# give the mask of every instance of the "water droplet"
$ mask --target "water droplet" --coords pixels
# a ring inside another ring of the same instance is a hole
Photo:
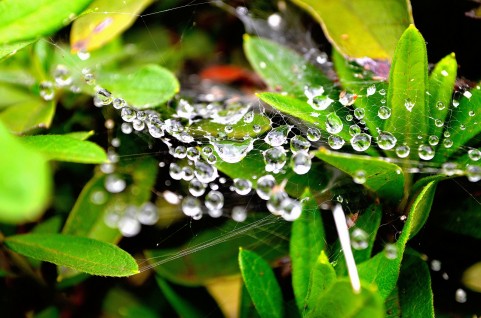
[[[331,148],[335,150],[341,149],[345,143],[344,139],[336,135],[330,135],[328,138],[328,143]]]
[[[445,130],[443,134],[445,138],[449,138],[450,136],[450,132],[446,130],[446,132]]]
[[[477,160],[481,159],[481,151],[477,149],[470,149],[468,152],[468,154],[469,158],[473,161],[479,161]]]
[[[137,119],[134,119],[132,123],[132,128],[133,126],[134,130],[138,131],[142,131],[145,127],[145,122]]]
[[[353,181],[358,184],[364,184],[366,181],[366,172],[363,170],[358,170],[354,173],[353,177]]]
[[[294,221],[299,218],[302,212],[302,206],[300,202],[296,200],[289,198],[286,199],[282,201],[281,210],[282,208],[281,216],[287,221]]]
[[[251,137],[243,141],[232,141],[228,140],[222,141],[212,141],[212,144],[220,158],[224,161],[230,163],[235,163],[239,162],[244,159],[247,154],[253,149],[253,145],[254,141]]]
[[[441,110],[445,109],[445,105],[442,101],[438,101],[436,104],[436,108],[439,110]]]
[[[453,162],[445,162],[447,163],[443,163],[442,166],[441,171],[448,176],[451,176],[457,173],[457,164]]]
[[[201,201],[197,198],[190,196],[186,196],[182,201],[182,205],[181,203],[183,213],[187,216],[188,216],[192,217],[202,213],[201,206]]]
[[[261,126],[256,124],[252,126],[253,130],[255,133],[259,133],[261,130]]]
[[[128,107],[124,107],[121,111],[121,118],[126,122],[133,122],[136,117],[136,113],[133,109]]]
[[[194,171],[190,166],[186,166],[182,168],[182,179],[186,181],[189,181],[193,179],[194,177]]]
[[[335,112],[332,112],[326,116],[326,129],[329,133],[333,134],[337,134],[342,131],[343,127],[343,125],[342,121],[339,117]]]
[[[48,81],[44,81],[39,84],[39,93],[42,98],[46,101],[48,101],[52,100],[55,96],[55,91],[52,82]]]
[[[121,131],[125,134],[129,134],[131,133],[133,129],[131,125],[127,123],[122,123],[121,127]]]
[[[435,259],[431,261],[431,269],[436,272],[441,270],[442,266],[442,265],[441,261]]]
[[[354,124],[349,127],[349,133],[352,137],[353,136],[357,134],[361,133],[361,128],[356,124]]]
[[[87,72],[83,74],[84,80],[86,83],[86,84],[90,85],[94,85],[96,83],[95,78],[93,74]]]
[[[268,200],[273,188],[276,186],[276,182],[275,178],[271,175],[267,175],[260,177],[257,181],[257,185],[256,192],[259,197],[264,200]]]
[[[468,115],[471,117],[475,116],[475,112],[474,111],[470,111],[469,110]]]
[[[379,94],[383,96],[386,95],[386,90],[385,89],[381,89],[380,91],[379,89]]]
[[[183,171],[181,167],[177,164],[175,163],[171,163],[169,167],[169,174],[172,179],[177,180],[181,180],[183,177]]]
[[[439,139],[438,137],[434,135],[430,135],[428,138],[428,142],[431,146],[435,146],[439,143]]]
[[[472,93],[468,91],[466,91],[462,94],[467,98],[470,99],[472,97]]]
[[[208,211],[208,215],[213,218],[217,218],[221,217],[223,213],[222,209],[217,210],[213,210],[209,209]]]
[[[287,142],[287,137],[291,129],[291,126],[285,125],[283,125],[271,130],[266,136],[264,139],[267,144],[273,147],[277,147],[282,145]]]
[[[351,114],[347,114],[349,115],[346,115],[346,121],[350,122],[351,121],[353,120],[353,116]]]
[[[297,135],[290,139],[290,146],[291,152],[295,154],[296,153],[302,151],[308,151],[311,145],[311,143],[303,137],[301,135]]]
[[[354,111],[354,116],[359,120],[363,119],[365,115],[365,111],[364,108],[356,108]]]
[[[200,181],[196,178],[193,178],[189,183],[189,190],[190,194],[194,196],[194,197],[198,197],[204,194],[206,189],[207,185]]]
[[[217,168],[207,163],[200,160],[199,160],[195,162],[195,168],[194,172],[197,179],[203,183],[207,184],[213,181],[218,177]]]
[[[90,53],[84,50],[84,49],[77,51],[77,55],[80,60],[84,61],[90,58]]]
[[[308,153],[304,152],[298,152],[291,157],[291,166],[293,170],[296,174],[301,175],[305,174],[310,170],[312,162],[311,163],[311,158]]]
[[[415,105],[415,103],[408,98],[404,100],[406,101],[405,102],[404,105],[406,109],[407,109],[410,113]]]
[[[469,181],[472,182],[478,182],[480,179],[481,181],[481,167],[476,165],[467,165],[466,170],[466,175]]]
[[[123,191],[126,187],[126,181],[120,177],[121,176],[114,174],[110,174],[112,175],[108,175],[105,179],[104,185],[106,190],[111,193],[119,193]]]
[[[219,210],[223,208],[224,202],[224,197],[222,193],[218,191],[212,190],[214,191],[211,191],[206,195],[204,205],[210,210]]]
[[[249,194],[252,188],[252,183],[248,180],[240,178],[237,178],[232,181],[234,181],[233,185],[235,192],[239,194],[240,195],[244,195]]]
[[[90,201],[95,204],[97,205],[101,205],[106,203],[108,198],[108,196],[106,192],[99,190],[95,190],[97,191],[92,192],[90,196]]]
[[[113,101],[113,107],[116,109],[120,109],[127,106],[127,104],[125,100],[121,98],[115,98]]]
[[[284,200],[289,198],[285,191],[272,191],[270,195],[267,202],[267,207],[270,212],[275,215],[281,215],[283,211],[282,206]]]
[[[54,71],[53,75],[56,83],[59,87],[63,87],[68,86],[72,84],[72,78],[70,74],[70,72],[66,66],[62,65],[57,65],[57,66]]]
[[[310,141],[314,141],[312,142],[318,141],[321,137],[321,133],[318,128],[309,127],[307,131],[307,139]]]
[[[146,225],[152,225],[156,224],[159,218],[159,214],[156,205],[150,202],[145,202],[139,209],[137,213],[137,218],[140,223]]]
[[[353,105],[357,97],[357,95],[355,94],[348,93],[344,91],[342,91],[339,96],[339,102],[344,106],[348,106]]]
[[[307,101],[311,106],[314,110],[318,110],[319,111],[327,109],[334,101],[328,96],[323,95],[319,95],[311,98]]]
[[[448,148],[452,147],[453,143],[453,141],[451,139],[447,138],[443,140],[443,146],[446,148]]]
[[[396,245],[396,244],[389,243],[385,245],[384,249],[384,253],[385,257],[391,260],[393,260],[397,258],[398,256],[398,249]]]
[[[344,200],[344,199],[341,195],[337,195],[335,199],[335,201],[340,202],[338,203],[342,203]]]
[[[267,66],[268,65],[264,62],[262,60],[259,64],[259,65],[261,69],[265,69]]]
[[[464,131],[466,128],[467,127],[463,124],[462,124],[459,126],[460,130]]]
[[[147,123],[149,134],[154,138],[159,138],[163,136],[164,136],[163,123],[157,118],[151,118]]]
[[[247,216],[247,212],[245,207],[243,206],[235,206],[232,210],[231,215],[232,219],[237,222],[243,222],[246,220]]]
[[[328,58],[327,54],[325,52],[321,52],[316,58],[316,62],[322,65],[323,64],[325,64],[327,62]]]
[[[465,291],[462,289],[460,288],[456,290],[455,294],[455,298],[456,302],[461,303],[466,303],[467,299],[467,295]]]
[[[368,243],[369,235],[363,230],[359,228],[355,228],[351,233],[350,235],[351,239],[351,246],[356,250],[362,250],[367,248],[368,247]]]
[[[401,145],[396,148],[396,155],[400,158],[405,158],[410,154],[410,150],[409,146],[405,145]]]
[[[200,154],[197,148],[195,147],[188,147],[186,151],[187,158],[190,160],[194,161],[200,158]]]
[[[127,215],[123,215],[118,222],[117,226],[120,231],[124,237],[132,237],[136,235],[140,232],[141,228],[141,225],[139,221],[133,216]]]
[[[173,155],[174,157],[182,159],[186,157],[187,153],[187,150],[185,146],[179,145],[174,150]]]
[[[352,146],[354,150],[361,152],[366,150],[370,147],[371,143],[371,136],[370,136],[365,133],[361,133],[352,137],[350,141],[351,145]]]
[[[432,147],[428,145],[422,144],[424,145],[420,145],[418,149],[418,153],[419,157],[423,160],[430,160],[434,157],[435,153]]]
[[[394,136],[394,135],[389,132],[381,132],[377,137],[377,141],[379,148],[383,149],[384,150],[389,150],[393,148],[396,144],[397,140]]]
[[[213,150],[212,147],[208,146],[206,146],[202,148],[202,152],[204,155],[208,155],[213,154]]]
[[[246,123],[252,123],[252,122],[254,118],[254,112],[252,111],[247,112],[244,116],[243,119],[243,121]]]
[[[390,108],[385,106],[381,106],[378,111],[378,117],[385,120],[386,119],[388,119],[391,115],[391,110]]]
[[[443,127],[444,124],[443,121],[442,121],[439,119],[435,119],[435,126],[441,128],[439,127]]]
[[[459,106],[459,102],[460,101],[456,100],[453,99],[452,103],[455,108],[456,108]]]
[[[376,93],[376,87],[373,83],[373,85],[369,86],[366,91],[366,95],[369,96],[370,96]]]
[[[286,158],[287,158],[284,148],[280,147],[275,147],[267,150],[263,153],[265,164],[265,169],[268,173],[269,172],[279,173],[280,171],[284,166],[286,162]]]

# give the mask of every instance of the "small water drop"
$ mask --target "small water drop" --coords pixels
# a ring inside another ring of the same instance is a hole
[[[249,193],[250,193],[251,189],[252,189],[252,185],[251,181],[245,179],[239,178],[237,178],[232,181],[234,181],[233,186],[234,186],[234,190],[237,194],[241,195],[245,195]]]
[[[288,198],[284,200],[283,201],[281,207],[282,210],[281,215],[286,221],[294,221],[299,218],[302,212],[302,207],[301,203],[297,200],[291,199],[292,198]]]
[[[261,126],[256,124],[252,126],[253,130],[255,133],[259,133],[261,130]]]
[[[454,100],[454,98],[452,102],[453,106],[453,107],[457,108],[459,105],[459,101],[458,100]]]
[[[468,154],[469,158],[473,161],[479,161],[477,160],[481,159],[481,151],[477,149],[470,149],[468,152]]]
[[[374,95],[376,92],[376,87],[373,83],[373,85],[369,86],[366,91],[366,95],[369,96]]]
[[[404,105],[406,109],[407,109],[410,113],[415,105],[415,103],[408,98],[406,100],[405,98],[405,102]]]
[[[206,195],[204,205],[210,210],[216,210],[218,211],[222,209],[224,204],[224,197],[222,193],[218,191],[212,190]]]
[[[398,249],[396,245],[396,244],[389,243],[385,245],[384,249],[384,253],[385,257],[391,260],[393,260],[397,258],[398,256]]]
[[[381,89],[380,91],[379,89],[379,94],[383,96],[386,95],[386,90],[385,89]]]
[[[345,143],[345,140],[342,138],[336,135],[330,135],[328,138],[328,144],[332,149],[337,150],[341,149]]]
[[[105,178],[104,185],[106,190],[111,193],[119,193],[123,191],[126,187],[126,181],[118,175],[116,174],[110,174]]]
[[[182,168],[182,179],[186,181],[189,181],[193,179],[194,177],[194,171],[190,166],[186,166]]]
[[[354,150],[361,152],[366,150],[370,147],[371,143],[371,136],[365,133],[361,133],[352,137],[350,141],[351,145],[352,146]]]
[[[243,141],[232,141],[228,140],[222,141],[213,141],[211,142],[216,152],[223,161],[230,163],[236,163],[242,161],[245,157],[253,148],[254,139],[248,138]]]
[[[56,83],[59,87],[63,87],[68,86],[72,84],[72,78],[70,72],[66,66],[62,65],[57,65],[57,66],[54,71],[53,75]]]
[[[142,131],[145,127],[145,122],[137,119],[134,119],[132,123],[132,128],[133,126],[134,130],[138,131]]]
[[[295,154],[296,153],[302,151],[308,151],[311,145],[311,143],[303,137],[300,135],[295,135],[294,137],[290,139],[290,146],[291,152]]]
[[[83,49],[77,52],[77,56],[80,60],[84,61],[89,59],[90,57],[90,53]]]
[[[339,96],[339,102],[344,106],[349,106],[353,104],[354,104],[355,100],[356,100],[357,96],[356,94],[347,93],[346,91],[342,91]]]
[[[472,97],[472,93],[468,91],[466,91],[462,94],[467,98],[470,99]]]
[[[351,233],[350,235],[351,239],[351,246],[356,250],[362,250],[367,248],[369,244],[368,242],[369,236],[365,231],[360,228],[355,228]]]
[[[267,207],[270,212],[275,215],[281,215],[283,212],[282,205],[284,201],[284,200],[289,199],[288,195],[283,191],[273,191],[269,196],[267,203]]]
[[[254,118],[254,112],[252,111],[247,112],[244,116],[243,119],[243,121],[246,123],[252,123],[252,122]]]
[[[126,122],[133,122],[136,118],[136,114],[135,110],[129,107],[123,107],[121,111],[121,118]]]
[[[39,84],[39,93],[42,98],[46,101],[48,101],[52,100],[55,96],[55,91],[52,82],[48,81],[44,81]]]
[[[188,147],[186,153],[188,159],[194,161],[200,158],[200,154],[197,148],[195,147]]]
[[[337,134],[342,131],[343,127],[343,125],[342,121],[339,117],[335,112],[332,112],[326,116],[326,129],[329,133],[333,134]]]
[[[124,215],[124,216],[120,218],[117,224],[117,226],[120,231],[124,237],[132,237],[136,235],[140,232],[141,228],[141,225],[139,221],[133,216],[128,215]]]
[[[435,259],[431,261],[431,266],[430,266],[433,271],[437,271],[436,272],[441,270],[442,266],[442,265],[441,261]]]
[[[183,171],[181,167],[177,164],[175,163],[171,163],[169,167],[169,174],[172,179],[177,180],[181,180],[183,177]]]
[[[309,127],[307,131],[307,139],[310,141],[316,142],[317,141],[321,138],[321,133],[318,128]]]
[[[197,215],[202,213],[201,206],[201,201],[197,198],[190,196],[186,196],[182,201],[182,205],[181,203],[183,213],[187,216],[193,217]]]
[[[445,162],[447,163],[443,163],[442,166],[441,170],[443,174],[446,174],[447,176],[451,176],[457,173],[457,164],[453,162]]]
[[[174,149],[173,156],[176,158],[182,159],[186,157],[187,153],[187,150],[185,146],[179,145]]]
[[[468,115],[471,117],[475,116],[475,112],[474,111],[470,111],[469,110]]]
[[[127,104],[125,100],[121,98],[115,98],[113,101],[113,107],[116,109],[120,109],[127,106]]]
[[[435,135],[430,135],[428,138],[428,143],[432,146],[436,146],[439,142],[439,138]]]
[[[200,181],[196,178],[193,178],[189,183],[189,191],[192,196],[197,197],[198,197],[204,194],[207,186],[206,184]]]
[[[456,302],[461,303],[466,303],[467,299],[467,295],[466,292],[462,289],[460,288],[455,291],[455,298]]]
[[[445,105],[442,101],[438,101],[436,104],[436,108],[439,110],[443,110],[445,109]]]
[[[294,172],[299,175],[301,175],[305,174],[310,170],[312,162],[311,163],[311,158],[308,153],[304,152],[298,152],[292,156],[291,159],[291,167]]]
[[[287,157],[284,148],[280,147],[275,147],[267,150],[263,153],[265,165],[265,169],[268,173],[269,172],[279,173],[280,171],[284,166],[286,162]]]
[[[132,126],[128,123],[122,123],[121,127],[121,131],[125,134],[130,134],[132,131],[133,130]]]
[[[394,136],[394,135],[389,132],[381,132],[377,137],[377,142],[379,147],[384,150],[389,150],[393,148],[396,144],[397,140]]]
[[[197,179],[201,182],[205,184],[207,184],[215,180],[218,176],[217,168],[207,163],[200,160],[198,160],[194,163],[195,168],[194,172]]]
[[[446,138],[443,141],[443,145],[445,148],[449,148],[452,147],[453,143],[452,139]]]
[[[481,167],[476,165],[467,165],[466,170],[466,175],[469,181],[472,182],[478,182],[480,179],[481,181]]]
[[[406,158],[410,153],[410,147],[406,145],[401,145],[396,148],[396,155],[400,158]]]
[[[349,127],[349,133],[352,137],[353,136],[357,134],[361,133],[361,128],[356,124],[354,124]]]
[[[390,108],[385,106],[381,106],[378,111],[378,117],[385,120],[386,119],[388,119],[391,115],[391,110]]]
[[[444,124],[442,120],[438,119],[435,119],[435,126],[439,128],[442,127],[443,127]]]
[[[358,120],[362,120],[365,116],[365,112],[364,108],[356,108],[354,111],[354,115]]]
[[[319,111],[327,109],[334,101],[329,96],[325,95],[318,95],[311,98],[307,101],[311,106],[314,110],[318,110]]]
[[[264,200],[268,200],[273,188],[276,186],[276,182],[275,178],[271,175],[264,175],[257,180],[257,185],[256,192],[259,197]]]
[[[156,205],[150,202],[146,202],[141,206],[137,212],[137,219],[141,224],[148,225],[152,225],[156,224],[159,218],[159,214]]]
[[[418,147],[418,153],[419,157],[423,160],[430,160],[434,157],[435,153],[432,147],[429,145],[428,145],[423,144]]]
[[[95,78],[93,74],[87,72],[83,74],[84,82],[85,80],[86,84],[92,86],[90,85],[95,85],[96,81],[95,82]]]
[[[347,119],[345,120],[349,122],[353,120],[353,116],[351,114],[348,114],[348,116],[347,114],[345,118]]]
[[[358,184],[364,184],[366,181],[366,172],[363,170],[358,170],[354,173],[353,177],[353,181]]]
[[[237,222],[243,222],[246,220],[247,216],[247,212],[245,207],[243,206],[235,206],[232,210],[231,215],[232,219]]]
[[[101,205],[106,203],[108,199],[108,196],[106,192],[99,190],[95,190],[97,191],[92,192],[90,196],[90,201],[95,204],[97,205]]]
[[[291,126],[287,125],[283,125],[271,130],[266,136],[264,139],[267,144],[273,147],[277,147],[282,145],[287,142],[287,137],[291,129]]]

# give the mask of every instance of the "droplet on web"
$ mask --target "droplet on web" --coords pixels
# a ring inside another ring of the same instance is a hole
[[[186,166],[182,168],[182,176],[181,176],[183,180],[187,181],[191,181],[194,177],[194,171],[190,166]]]
[[[481,181],[481,167],[476,165],[467,165],[466,170],[466,175],[469,181],[472,182],[478,182],[480,179]]]
[[[306,151],[310,148],[311,144],[310,142],[300,135],[295,135],[294,137],[290,139],[290,146],[291,152],[295,154],[296,153],[302,151]]]
[[[311,158],[307,152],[301,152],[303,151],[299,152],[298,152],[291,157],[291,167],[296,174],[301,175],[305,174],[310,170],[312,162],[311,163]]]
[[[379,94],[383,96],[386,95],[386,90],[385,89],[381,89],[380,91],[379,89]]]
[[[284,148],[280,147],[275,147],[267,150],[263,153],[265,165],[265,170],[268,172],[279,173],[280,171],[284,166],[286,162],[287,157]]]
[[[129,107],[123,107],[121,111],[121,118],[126,122],[133,122],[136,117],[136,111]]]
[[[276,186],[276,182],[275,178],[271,175],[264,175],[257,180],[257,185],[256,192],[259,197],[264,200],[268,200],[273,188]]]
[[[53,75],[56,83],[59,87],[63,87],[68,86],[72,84],[72,78],[70,72],[66,66],[62,65],[57,65],[57,66],[54,71]]]
[[[140,223],[135,217],[128,215],[123,215],[118,222],[117,226],[120,231],[124,237],[132,237],[136,235],[140,232],[141,228],[141,224]]]
[[[146,202],[138,209],[137,214],[137,219],[141,224],[148,225],[152,225],[156,224],[159,219],[159,214],[156,205],[150,202]]]
[[[378,111],[378,117],[385,120],[386,119],[388,119],[391,115],[391,109],[385,106],[381,106]]]
[[[186,196],[182,201],[182,205],[181,203],[183,213],[187,216],[188,216],[192,217],[202,213],[201,206],[201,201],[198,199],[194,197],[190,196]]]
[[[418,147],[418,154],[421,160],[430,160],[434,157],[435,153],[435,152],[431,146],[423,144]]]
[[[235,206],[232,210],[231,215],[232,219],[237,222],[244,222],[247,218],[247,212],[245,207],[243,206]]]
[[[309,127],[307,131],[307,139],[310,141],[314,141],[312,142],[318,141],[321,137],[321,133],[318,128]]]
[[[273,129],[268,133],[264,139],[267,144],[273,147],[277,147],[282,145],[287,142],[287,137],[291,129],[291,126],[287,125],[283,125]]]
[[[394,135],[389,132],[381,132],[377,137],[377,142],[379,147],[384,150],[389,150],[393,148],[396,144],[397,140],[394,136]]]
[[[366,95],[369,96],[374,95],[376,92],[376,87],[373,83],[373,85],[369,86],[366,91]]]
[[[339,117],[335,112],[332,112],[326,116],[326,129],[329,133],[333,134],[337,134],[342,131],[343,127],[343,125],[342,121]]]
[[[445,148],[449,148],[452,147],[453,143],[454,142],[450,139],[449,138],[445,138],[443,141],[443,145]]]
[[[396,148],[396,155],[400,158],[406,158],[410,153],[410,147],[406,145],[401,145]]]
[[[217,168],[207,163],[200,160],[197,160],[194,165],[195,167],[194,172],[197,179],[201,182],[205,184],[207,184],[215,180],[218,176]]]
[[[173,152],[173,156],[176,158],[182,159],[186,157],[187,153],[187,150],[185,146],[180,145],[176,147]]]
[[[364,108],[356,108],[354,111],[354,115],[358,120],[362,120],[365,116],[365,112]]]
[[[428,138],[428,143],[432,146],[436,146],[439,142],[439,138],[435,135],[430,135]]]
[[[127,106],[127,104],[125,100],[121,98],[115,98],[113,101],[113,107],[116,109],[120,109]]]
[[[349,127],[349,133],[352,137],[353,136],[357,134],[361,133],[361,128],[356,124],[354,124]]]
[[[177,180],[181,180],[183,177],[183,171],[181,167],[177,164],[175,163],[171,163],[169,167],[169,174],[172,179]]]
[[[436,108],[439,110],[443,110],[445,109],[445,105],[442,101],[438,101],[436,104]]]
[[[337,150],[341,149],[345,143],[345,140],[339,136],[335,135],[330,135],[328,138],[328,144],[332,149]]]
[[[210,210],[219,210],[223,208],[224,202],[224,197],[222,193],[218,191],[212,190],[206,195],[204,205]]]
[[[233,180],[234,182],[233,184],[234,190],[237,194],[242,195],[244,195],[249,194],[252,188],[252,184],[249,180],[240,178],[237,178]]]
[[[362,250],[367,248],[368,247],[368,243],[369,235],[363,230],[359,228],[354,228],[350,235],[351,241],[351,246],[356,250]]]
[[[240,142],[236,141],[231,141],[227,140],[223,141],[213,141],[211,142],[217,153],[222,160],[229,163],[235,163],[239,162],[244,159],[249,152],[253,149],[253,145],[255,140],[251,138],[246,138],[245,140]],[[213,156],[215,158],[211,153],[209,156]]]
[[[415,105],[415,103],[408,98],[406,100],[405,98],[405,102],[404,105],[406,109],[407,109],[410,113]]]
[[[122,123],[121,127],[121,131],[125,134],[130,134],[132,131],[133,130],[132,126],[128,123]]]
[[[367,178],[366,176],[366,172],[363,170],[358,170],[354,173],[353,177],[353,181],[358,184],[363,184],[365,183]]]
[[[110,174],[112,175],[108,175],[105,179],[104,185],[106,190],[111,193],[119,193],[123,191],[126,187],[126,181],[116,174]]]
[[[465,291],[462,289],[460,288],[456,290],[455,294],[455,298],[456,302],[461,303],[465,303],[467,300],[467,295]]]
[[[353,104],[354,104],[355,100],[356,100],[357,96],[356,94],[348,93],[344,91],[340,93],[339,98],[339,102],[344,106],[349,106]]]
[[[357,134],[351,138],[350,143],[354,150],[361,152],[366,150],[370,147],[371,143],[371,136],[370,136],[365,133],[359,133],[361,134]]]
[[[281,215],[283,211],[282,206],[284,200],[289,199],[288,195],[283,191],[273,191],[270,195],[268,200],[267,203],[267,207],[270,212],[275,215]]]
[[[77,53],[78,58],[83,61],[88,60],[90,57],[90,53],[85,50],[79,50]]]
[[[451,176],[457,173],[457,164],[453,162],[447,162],[442,164],[442,168],[441,169],[442,173],[448,176]]]
[[[281,210],[282,208],[281,216],[287,221],[294,221],[299,218],[302,212],[302,206],[299,201],[289,198],[283,200]]]
[[[398,249],[396,245],[396,244],[389,243],[385,245],[384,249],[384,253],[385,257],[391,260],[393,260],[397,258],[398,256]]]
[[[206,189],[207,185],[195,178],[193,178],[189,183],[189,191],[192,196],[197,197],[198,197],[204,194]]]
[[[468,152],[468,154],[469,158],[473,161],[479,161],[477,160],[481,159],[481,151],[477,149],[470,149]]]
[[[52,100],[55,96],[55,91],[52,82],[48,81],[44,81],[39,84],[39,93],[42,98],[46,101],[48,101]]]
[[[439,128],[444,126],[443,120],[442,122],[440,119],[435,119],[435,126]]]
[[[243,119],[243,121],[246,123],[252,123],[252,122],[254,118],[254,112],[252,111],[247,112],[244,116]]]

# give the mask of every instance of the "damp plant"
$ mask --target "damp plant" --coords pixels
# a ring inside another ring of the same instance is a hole
[[[376,2],[360,0],[354,2],[295,0],[291,2],[258,1],[259,7],[274,10],[262,20],[251,10],[215,0],[200,21],[212,21],[212,11],[221,20],[228,11],[244,24],[243,52],[253,71],[230,65],[205,67],[205,60],[217,61],[215,47],[229,47],[215,27],[208,32],[188,25],[146,24],[148,19],[198,4],[179,2],[81,0],[76,2],[3,0],[0,6],[0,143],[5,155],[0,156],[0,268],[3,315],[149,317],[161,316],[324,317],[434,317],[436,301],[431,286],[431,274],[440,273],[449,280],[443,264],[415,243],[430,222],[442,228],[444,233],[455,232],[478,239],[479,211],[474,186],[481,178],[478,117],[481,91],[477,85],[458,85],[456,57],[451,53],[430,69],[425,41],[414,25],[409,1]],[[307,32],[296,30],[309,13],[333,46],[331,58],[312,45],[300,45]],[[473,291],[481,291],[477,264],[465,272],[462,283]],[[474,201],[443,200],[443,194],[454,191],[451,183],[464,188]],[[451,298],[465,304],[468,293],[458,282]],[[189,76],[199,68],[201,76]],[[241,54],[233,48],[232,59]]]

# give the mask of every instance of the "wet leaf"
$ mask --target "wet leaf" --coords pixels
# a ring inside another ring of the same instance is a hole
[[[319,151],[315,152],[315,156],[353,177],[360,171],[364,171],[365,175],[365,181],[362,185],[379,196],[396,202],[402,199],[404,187],[404,176],[400,167],[394,164],[378,158],[358,155],[348,154],[330,151],[322,147]]]
[[[75,20],[72,26],[70,37],[70,41],[73,52],[82,51],[88,51],[95,50],[119,35],[131,26],[142,11],[153,2],[150,0],[144,0],[140,1],[134,0],[128,0],[120,2],[114,2],[107,0],[94,0],[87,9],[87,13]]]
[[[259,136],[271,129],[271,122],[269,118],[261,114],[254,114],[252,122],[247,123],[242,119],[236,123],[227,126],[232,127],[232,132],[226,133],[225,129],[227,125],[214,122],[211,120],[202,120],[193,124],[189,128],[189,133],[196,138],[201,138],[210,135],[215,137],[221,134],[225,134],[229,140],[232,139],[244,139],[245,136],[255,137]],[[254,131],[254,125],[258,126],[259,130]]]
[[[277,91],[283,91],[298,98],[307,100],[304,92],[305,86],[318,88],[324,85],[331,86],[333,85],[320,70],[306,61],[306,59],[290,49],[269,40],[246,35],[244,38],[244,50],[249,61],[254,69],[271,88]]]
[[[404,317],[430,317],[434,318],[433,295],[431,288],[431,281],[429,268],[425,261],[421,259],[421,255],[413,250],[407,249],[402,262],[399,281],[398,283],[399,289],[399,297],[402,315]]]
[[[392,112],[391,117],[386,121],[385,130],[393,134],[397,139],[397,145],[407,144],[411,150],[408,158],[419,158],[417,149],[419,143],[418,136],[422,136],[427,139],[428,127],[428,96],[425,94],[428,87],[426,45],[423,37],[412,24],[403,34],[397,45],[390,72],[387,99],[387,104],[390,105]]]
[[[4,108],[29,101],[33,99],[32,93],[23,87],[16,85],[1,82],[0,85],[0,95],[2,98],[0,101],[0,109],[4,110]]]
[[[279,317],[283,317],[283,313],[284,309],[281,290],[273,272],[269,265],[265,260],[255,253],[251,251],[240,249],[239,254],[239,265],[244,282],[258,313],[262,317],[270,317],[274,318]]]
[[[300,217],[292,223],[290,246],[290,256],[292,264],[292,284],[297,305],[300,311],[303,310],[308,292],[309,284],[316,263],[321,252],[325,247],[325,240],[324,229],[319,209],[315,200],[311,192],[307,189],[302,197],[306,200],[302,202],[302,213]]]
[[[446,121],[449,111],[452,107],[451,101],[457,76],[457,64],[454,52],[438,62],[429,77],[429,120],[430,118],[429,127],[429,135],[434,135],[440,138],[443,131],[444,126],[440,127],[436,127],[435,120],[438,119],[443,123]]]
[[[66,136],[83,141],[88,139],[92,136],[93,136],[95,132],[92,130],[90,131],[84,131],[72,132],[64,134],[64,136]]]
[[[87,238],[60,234],[36,234],[32,233],[12,236],[5,239],[5,245],[10,249],[25,256],[63,266],[69,267],[82,272],[88,273],[92,275],[121,277],[122,276],[130,276],[138,273],[138,267],[134,259],[126,252],[114,245],[107,243]]]
[[[45,101],[39,98],[31,98],[28,100],[9,107],[0,114],[0,119],[8,128],[13,133],[22,134],[38,128],[49,128],[52,122],[55,113],[56,105],[54,101]]]
[[[292,0],[298,5],[312,15],[321,25],[329,41],[341,52],[349,57],[358,58],[369,57],[375,59],[391,59],[395,50],[396,43],[405,29],[413,20],[409,1],[404,0],[380,1],[359,0],[354,2],[345,0],[341,1],[335,0],[320,1],[312,0]]]
[[[327,289],[324,293],[320,294],[318,300],[312,302],[313,306],[309,307],[305,317],[316,317],[335,318],[339,317],[364,318],[379,318],[384,317],[384,308],[383,301],[378,292],[375,288],[362,285],[361,290],[359,294],[355,294],[352,289],[350,282],[347,278],[341,278]]]
[[[422,228],[427,221],[434,198],[438,181],[439,180],[433,180],[435,181],[430,181],[426,184],[421,186],[414,185],[412,193],[413,193],[412,197],[416,200],[420,200],[418,207],[418,213],[414,214],[412,222],[413,222],[411,231],[410,238],[416,235]],[[417,182],[422,184],[423,180],[422,179]]]
[[[68,24],[72,18],[82,12],[93,0],[86,0],[70,1],[54,0],[23,1],[15,0],[5,0],[0,3],[0,44],[4,44],[34,39],[38,37],[51,34]],[[27,26],[36,26],[34,27],[25,27]]]
[[[116,73],[100,73],[98,80],[101,86],[107,89],[116,97],[121,97],[130,104],[139,109],[152,108],[160,105],[171,99],[179,90],[179,84],[175,76],[168,70],[157,65],[152,64],[141,67],[134,72],[126,70]]]
[[[9,44],[6,44],[0,45],[0,61],[7,59],[18,51],[31,44],[35,41],[31,40],[28,40],[26,41],[22,41]]]
[[[420,220],[424,219],[423,215],[428,214],[431,207],[432,200],[426,199],[430,192],[432,185],[436,181],[430,181],[419,194],[411,198],[407,210],[407,219],[399,237],[395,244],[396,250],[396,257],[388,259],[383,250],[370,259],[358,265],[359,276],[363,281],[376,284],[379,290],[380,295],[385,299],[394,289],[398,280],[401,263],[407,241],[416,233],[415,231],[419,229],[421,224]]]
[[[39,152],[44,154],[44,156],[50,160],[83,163],[104,163],[108,161],[105,151],[98,145],[92,142],[79,140],[68,136],[60,135],[36,135],[34,136],[27,136],[22,138],[23,142]]]
[[[49,166],[46,159],[39,153],[22,144],[19,138],[13,136],[8,132],[6,127],[0,121],[0,148],[4,151],[4,155],[0,156],[0,222],[9,223],[22,223],[34,221],[42,214],[48,203],[50,196],[51,176]]]
[[[328,291],[331,286],[336,282],[336,273],[334,269],[330,263],[328,257],[323,250],[322,250],[314,264],[312,264],[309,280],[306,283],[305,288],[307,288],[307,293],[301,304],[303,305],[299,307],[300,312],[305,316],[306,312],[313,308],[317,307],[317,302],[322,298],[324,293]]]

